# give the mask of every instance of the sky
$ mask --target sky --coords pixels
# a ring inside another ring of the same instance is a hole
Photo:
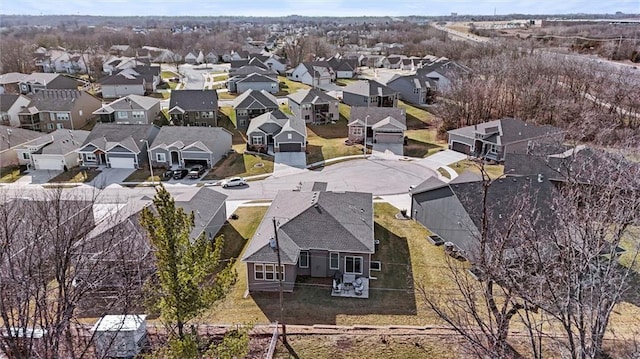
[[[452,13],[481,15],[521,13],[526,14],[610,13],[620,12],[640,14],[640,0],[457,0],[230,0],[42,0],[1,0],[0,5],[0,14],[53,15],[93,15],[116,16],[270,16],[302,15],[307,16],[393,16],[422,15],[427,16],[448,15]]]

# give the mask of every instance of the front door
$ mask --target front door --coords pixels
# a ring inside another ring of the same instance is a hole
[[[172,166],[181,164],[180,163],[179,160],[179,155],[177,151],[172,151],[171,154],[171,164]]]
[[[100,153],[99,157],[100,159],[99,164],[101,164],[105,165],[107,163],[106,158],[106,154],[104,153]]]
[[[327,264],[328,260],[326,251],[309,251],[309,259],[311,271],[311,277],[327,277]]]

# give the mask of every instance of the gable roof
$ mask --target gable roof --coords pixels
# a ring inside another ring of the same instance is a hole
[[[255,82],[253,83],[262,82],[266,82],[277,83],[279,82],[271,77],[270,77],[255,73],[253,73],[237,81],[238,83],[245,82]]]
[[[81,147],[91,144],[102,150],[108,150],[120,144],[132,152],[138,153],[145,144],[139,142],[144,139],[148,139],[153,130],[157,128],[155,125],[144,125],[140,124],[124,125],[105,123],[96,123],[89,135],[83,143]]]
[[[540,126],[525,122],[519,119],[509,118],[502,118],[504,119],[490,121],[474,125],[448,131],[447,133],[469,138],[476,138],[477,133],[485,136],[484,140],[499,145],[505,145],[511,143],[534,138],[559,134],[566,131],[559,128],[548,125]]]
[[[185,111],[216,111],[218,107],[218,98],[216,90],[177,90],[171,92],[171,95],[169,109],[173,109],[174,107],[178,107]]]
[[[101,108],[93,112],[93,114],[110,114],[116,111],[121,110],[125,110],[129,111],[134,110],[148,110],[160,103],[160,100],[156,98],[131,94],[129,95],[118,99],[108,104],[104,104]]]
[[[9,72],[11,73],[7,73],[0,75],[0,85],[4,85],[13,83],[17,83],[22,82],[24,78],[28,77],[29,75],[17,72]]]
[[[374,80],[365,80],[363,81],[356,81],[349,84],[343,88],[343,92],[356,94],[363,96],[386,96],[395,95],[398,93],[389,87],[378,82]]]
[[[407,75],[399,75],[397,74],[387,81],[387,86],[393,87],[395,83],[405,82],[409,84],[414,89],[435,88],[437,85],[437,80],[429,77],[424,73],[416,72],[418,73]]]
[[[2,93],[4,94],[0,94],[0,112],[8,112],[17,100],[21,95],[17,94],[12,94]]]
[[[203,150],[207,149],[212,152],[215,147],[215,144],[225,139],[231,142],[232,134],[224,128],[216,127],[202,127],[180,126],[162,126],[150,146],[152,150],[159,148],[166,148],[173,145],[182,149],[195,145],[198,147],[205,146]]]
[[[40,111],[69,111],[75,107],[76,100],[84,96],[93,96],[83,91],[63,89],[48,89],[44,90],[39,90],[33,97],[27,108],[20,112],[22,114],[27,114],[36,113]]]
[[[41,137],[43,133],[39,132],[25,129],[21,128],[15,128],[8,126],[0,125],[0,151],[4,151],[10,148],[13,148],[25,143],[33,141]]]
[[[292,94],[288,94],[288,98],[298,104],[309,103],[313,104],[326,103],[332,103],[338,100],[330,96],[321,90],[314,88],[304,89],[299,90]]]
[[[270,246],[270,239],[274,237],[273,217],[279,222],[278,233],[282,264],[296,264],[300,250],[314,249],[361,253],[375,253],[374,238],[373,207],[372,194],[356,192],[319,192],[279,191],[257,229],[248,246],[242,259],[246,262],[277,262],[276,253]]]
[[[234,100],[233,108],[250,109],[257,109],[274,108],[278,108],[278,102],[276,98],[270,93],[264,90],[257,90],[251,89],[246,91],[239,96]]]
[[[386,119],[390,117],[394,119],[396,127],[406,129],[406,114],[403,108],[381,107],[371,107],[353,106],[351,109],[349,126],[354,125],[356,122],[364,125],[366,119],[367,126],[372,127],[382,122],[385,124],[392,122]]]
[[[240,77],[244,77],[253,74],[259,74],[271,77],[277,76],[277,73],[274,71],[261,68],[256,66],[251,65],[247,65],[239,68],[234,71],[231,71],[230,74],[231,77],[239,76]]]
[[[258,130],[267,133],[274,134],[274,135],[280,132],[287,121],[291,118],[278,109],[278,110],[268,112],[258,116],[252,119],[251,120],[247,129],[247,134],[252,133]],[[276,127],[272,126],[268,126],[267,124],[273,124],[277,125]]]
[[[90,131],[80,130],[75,130],[59,129],[43,136],[34,142],[39,142],[42,147],[35,153],[43,154],[65,155],[74,151],[81,147],[81,146],[89,135]],[[31,143],[25,147],[32,147],[30,146],[36,143]]]

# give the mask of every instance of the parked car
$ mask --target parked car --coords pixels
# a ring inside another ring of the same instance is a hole
[[[221,184],[223,188],[238,186],[242,186],[247,185],[247,183],[245,179],[241,177],[233,177],[225,180],[223,180]]]
[[[200,165],[195,165],[189,170],[188,174],[190,178],[195,179],[199,178],[203,173],[204,175],[205,170],[204,166]]]
[[[167,181],[173,178],[174,172],[175,171],[169,170],[168,170],[163,173],[162,172],[161,179],[163,181]]]
[[[182,179],[187,175],[189,171],[186,169],[180,169],[173,171],[173,179],[179,180],[177,179]]]

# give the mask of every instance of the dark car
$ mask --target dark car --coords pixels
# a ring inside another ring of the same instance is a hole
[[[173,171],[173,179],[179,180],[177,179],[182,179],[187,176],[187,175],[189,171],[186,169],[180,169]]]
[[[200,177],[200,176],[204,174],[205,170],[204,166],[200,165],[195,165],[190,169],[188,173],[190,178],[196,179]]]
[[[167,181],[172,179],[174,174],[174,171],[170,170],[166,170],[168,171],[163,172],[161,176],[161,180],[163,181]]]

